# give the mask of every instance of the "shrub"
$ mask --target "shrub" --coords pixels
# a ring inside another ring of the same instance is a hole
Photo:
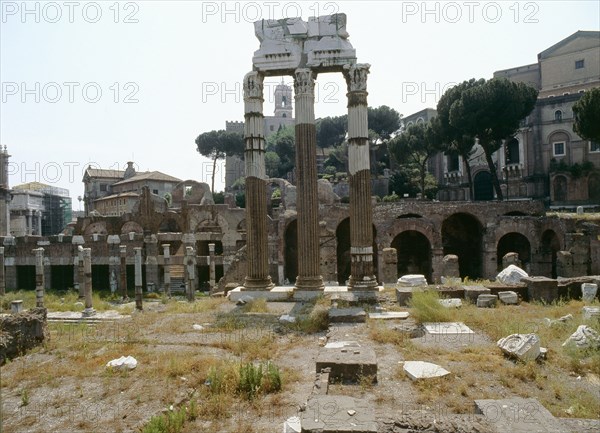
[[[452,320],[452,314],[451,310],[443,306],[439,302],[439,294],[435,291],[415,291],[412,295],[412,299],[407,303],[412,309],[411,313],[420,323],[429,322],[446,322]]]

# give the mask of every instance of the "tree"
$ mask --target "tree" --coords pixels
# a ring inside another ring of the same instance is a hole
[[[502,201],[503,197],[496,168],[491,155],[500,148],[503,140],[513,136],[518,130],[520,123],[534,108],[538,93],[536,89],[523,83],[515,83],[503,78],[493,78],[480,85],[474,86],[462,92],[460,98],[451,105],[449,120],[451,125],[460,129],[470,136],[476,136],[483,149],[496,193],[498,199]]]
[[[321,148],[323,156],[324,154],[324,149],[340,145],[344,141],[347,130],[347,115],[332,117],[328,117],[316,120],[316,130],[317,146]]]
[[[390,141],[389,148],[391,154],[399,165],[413,166],[417,170],[420,190],[423,198],[425,197],[425,181],[428,173],[427,168],[427,163],[432,156],[439,152],[442,144],[439,121],[435,118],[427,123],[420,123],[409,126],[405,131]]]
[[[233,155],[243,156],[244,152],[244,139],[241,133],[231,132],[223,130],[214,130],[199,135],[196,139],[197,151],[204,156],[213,159],[211,183],[211,190],[214,195],[214,184],[216,169],[216,163],[218,159],[223,159],[227,156],[235,156]]]
[[[281,159],[278,154],[272,151],[267,151],[265,154],[265,167],[267,176],[271,178],[275,177],[279,177],[279,168],[281,161]]]
[[[400,129],[400,123],[401,115],[394,109],[384,105],[376,108],[368,107],[368,125],[369,129],[375,132],[384,141],[389,139],[393,133]]]
[[[475,140],[473,136],[468,134],[458,125],[454,125],[450,124],[450,110],[453,104],[460,99],[463,92],[473,87],[482,85],[486,81],[482,79],[479,80],[471,79],[449,89],[444,93],[438,102],[437,107],[437,118],[439,121],[441,138],[444,144],[441,149],[448,155],[458,155],[462,160],[466,168],[470,197],[473,197],[473,182],[471,169],[469,161],[472,153]]]
[[[276,153],[280,160],[279,164],[276,169],[272,170],[269,176],[274,177],[279,177],[284,178],[287,174],[289,172],[293,170],[295,166],[295,155],[296,151],[295,146],[295,128],[287,126],[279,129],[276,133],[271,135],[267,138],[266,149],[267,155],[271,152]],[[273,158],[271,156],[269,164],[273,162]]]
[[[596,87],[589,91],[585,92],[583,96],[573,105],[573,110],[575,117],[575,122],[572,129],[581,137],[588,140],[600,143],[600,88]]]

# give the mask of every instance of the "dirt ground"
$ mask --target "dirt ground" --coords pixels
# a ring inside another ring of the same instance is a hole
[[[495,432],[494,426],[474,412],[473,400],[518,397],[537,398],[555,417],[564,418],[571,431],[600,431],[600,361],[563,356],[559,342],[572,333],[578,322],[548,332],[541,324],[544,317],[559,317],[564,314],[580,315],[581,303],[547,306],[523,304],[513,307],[503,306],[485,312],[467,304],[455,316],[476,332],[468,337],[445,336],[433,338],[419,335],[416,319],[376,321],[356,324],[331,324],[328,330],[311,333],[301,332],[297,327],[279,323],[279,315],[309,311],[312,306],[292,303],[268,303],[268,312],[248,313],[225,300],[201,299],[193,306],[173,301],[166,305],[160,302],[146,303],[144,313],[134,313],[130,320],[92,325],[49,323],[50,339],[45,345],[9,362],[0,368],[1,431],[8,433],[43,432],[140,432],[153,416],[196,402],[199,414],[185,423],[182,432],[281,433],[284,420],[297,414],[311,394],[315,377],[315,362],[323,336],[330,341],[350,340],[375,349],[378,362],[377,383],[331,384],[329,394],[350,395],[373,403],[380,432]],[[260,396],[250,401],[234,394],[211,395],[206,382],[210,368],[223,363],[258,361],[273,361],[282,370],[283,386],[280,392]],[[497,337],[511,327],[523,328],[523,323],[535,324],[542,336],[548,335],[548,360],[540,362],[519,363],[504,357],[495,344]],[[452,373],[444,378],[413,382],[402,371],[404,360],[419,360],[437,363]],[[138,368],[125,372],[108,371],[105,366],[107,362],[123,355],[133,355],[138,361]],[[527,322],[505,323],[510,317],[520,317]],[[385,305],[394,305],[390,295],[380,301]],[[201,330],[193,329],[194,324],[204,326]]]

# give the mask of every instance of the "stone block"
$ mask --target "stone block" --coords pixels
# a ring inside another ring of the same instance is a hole
[[[506,355],[517,358],[524,361],[536,360],[540,354],[540,342],[539,337],[535,334],[513,334],[498,340],[497,345]]]
[[[352,308],[331,308],[328,313],[330,323],[361,323],[366,321],[367,313],[361,308],[356,307]]]
[[[512,398],[509,399],[495,400],[475,400],[475,413],[484,415],[485,418],[496,427],[496,431],[500,432],[521,433],[572,433],[565,429],[559,421],[545,408],[536,399]]]
[[[446,375],[450,374],[450,372],[442,367],[438,365],[432,363],[421,361],[405,361],[403,368],[405,372],[411,380],[415,380],[431,378],[442,377]]]
[[[597,349],[600,348],[600,335],[592,328],[586,325],[580,325],[577,329],[562,345],[563,346],[574,345],[578,348],[582,349],[587,348]]]
[[[369,318],[371,319],[380,320],[403,319],[407,319],[409,316],[409,312],[377,312],[375,313],[369,313]]]
[[[458,308],[462,306],[462,302],[461,299],[457,298],[452,298],[448,299],[441,299],[437,301],[443,306],[447,308]]]
[[[373,349],[366,347],[344,347],[342,348],[329,349],[325,348],[321,349],[317,357],[316,364],[316,373],[321,372],[323,369],[330,368],[330,379],[334,380],[355,382],[359,381],[361,377],[369,376],[373,377],[373,381],[377,382],[377,362],[375,353]]]
[[[450,254],[443,257],[442,262],[442,277],[460,278],[459,267],[459,259],[457,255]]]
[[[375,413],[371,404],[367,401],[347,396],[315,395],[308,400],[305,410],[300,413],[302,433],[378,433],[378,425],[375,419]]]
[[[582,283],[581,287],[582,295],[582,300],[585,302],[592,302],[596,297],[598,289],[598,285],[597,284],[589,283]]]
[[[513,265],[510,265],[504,269],[496,276],[496,280],[504,284],[518,284],[523,278],[528,277],[528,274],[523,270],[517,266]]]
[[[424,275],[418,274],[410,274],[400,277],[397,281],[397,285],[400,287],[414,287],[425,286],[428,284],[426,279]]]
[[[498,296],[500,300],[503,304],[514,305],[518,304],[519,301],[517,293],[513,291],[503,291],[498,293]]]
[[[447,335],[470,334],[475,334],[472,330],[462,322],[430,322],[422,324],[426,333],[432,336],[437,335]]]
[[[23,301],[21,300],[15,300],[11,302],[11,313],[13,314],[17,314],[22,312],[23,310]]]
[[[597,318],[600,319],[600,307],[590,306],[585,306],[582,308],[582,312],[584,320],[588,320],[593,318]]]
[[[493,308],[496,304],[498,298],[496,295],[486,294],[482,294],[478,296],[477,301],[477,307],[484,308]]]
[[[421,291],[423,290],[419,288],[409,287],[400,287],[396,288],[396,297],[397,301],[400,306],[408,306],[409,301],[412,299],[412,294],[417,291]]]
[[[474,303],[476,303],[479,295],[484,294],[490,294],[491,290],[490,289],[480,285],[468,286],[463,286],[464,292],[464,298]]]
[[[545,277],[538,276],[534,277],[526,277],[521,280],[527,285],[527,296],[529,301],[542,301],[548,303],[558,300],[559,295],[558,292],[558,282],[559,281]]]
[[[502,265],[503,269],[506,268],[511,265],[514,265],[520,268],[522,266],[518,253],[512,252],[508,252],[502,259]]]

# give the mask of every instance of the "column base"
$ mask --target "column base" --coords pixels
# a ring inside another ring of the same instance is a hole
[[[241,286],[241,291],[269,291],[275,286],[269,275],[267,278],[263,278],[257,279],[246,277],[243,286]]]
[[[357,279],[351,275],[348,283],[348,291],[379,291],[379,286],[376,278],[374,275],[370,277],[364,277],[361,279]]]
[[[96,310],[95,309],[90,307],[91,308],[85,308],[82,313],[82,316],[85,317],[90,317],[95,315],[96,314]]]
[[[298,276],[295,283],[294,287],[294,291],[324,291],[325,287],[322,276],[312,277],[302,277]]]

